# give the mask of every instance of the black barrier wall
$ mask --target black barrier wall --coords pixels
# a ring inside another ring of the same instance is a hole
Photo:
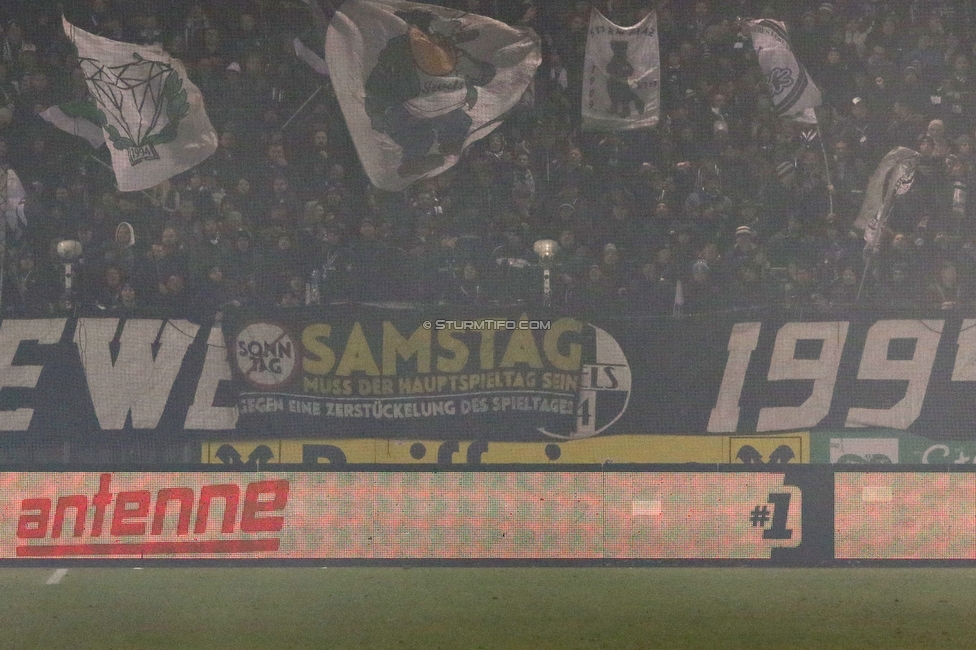
[[[417,466],[387,467],[361,471],[288,469],[272,472],[171,471],[3,472],[0,476],[0,504],[7,515],[0,524],[0,561],[7,565],[286,564],[473,565],[669,565],[820,566],[976,564],[976,471],[912,468],[871,471],[802,465],[787,470],[643,466],[434,470]]]

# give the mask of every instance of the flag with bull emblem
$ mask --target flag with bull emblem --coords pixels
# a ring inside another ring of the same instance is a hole
[[[658,123],[660,108],[660,63],[656,12],[651,12],[639,23],[630,27],[618,27],[594,9],[591,13],[584,64],[582,111],[582,126],[585,131],[612,131],[652,127]]]
[[[808,123],[817,123],[812,109],[821,104],[821,94],[804,67],[795,57],[785,26],[782,22],[768,19],[761,19],[748,22],[753,45],[771,94],[775,113],[780,117]]]
[[[124,192],[148,189],[202,162],[217,149],[217,136],[206,114],[201,93],[188,78],[183,65],[156,46],[144,46],[114,41],[87,33],[63,19],[63,30],[78,49],[79,63],[94,102],[93,122],[103,130],[108,143],[118,188]]]
[[[520,100],[542,59],[537,37],[491,19],[466,12],[429,5],[397,1],[348,0],[342,4],[330,22],[326,38],[326,60],[338,101],[365,171],[376,188],[398,192],[420,178],[433,177],[454,165],[466,147],[495,130],[504,114]]]

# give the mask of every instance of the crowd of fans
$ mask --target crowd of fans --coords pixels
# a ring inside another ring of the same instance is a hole
[[[206,163],[145,193],[115,191],[106,153],[41,121],[37,114],[52,104],[85,96],[87,89],[61,27],[59,10],[11,3],[0,33],[0,167],[13,166],[27,190],[24,229],[7,235],[2,302],[4,315],[159,312],[203,318],[232,305],[272,308],[343,301],[472,304],[541,303],[542,273],[532,242],[551,238],[560,244],[552,266],[552,307],[646,316],[714,312],[771,305],[824,310],[853,304],[955,308],[969,304],[976,273],[976,199],[967,196],[976,170],[976,16],[966,0],[838,0],[822,2],[744,0],[525,2],[466,0],[453,6],[497,18],[539,35],[544,59],[531,88],[497,130],[465,151],[458,166],[397,194],[375,190],[362,172],[328,79],[294,56],[293,39],[310,21],[305,5],[277,0],[177,2],[90,0],[65,8],[69,20],[88,31],[121,41],[161,44],[183,62],[204,96],[207,112],[219,135],[219,149]],[[581,132],[579,107],[589,12],[593,7],[621,26],[634,23],[656,7],[661,51],[661,120],[655,129],[609,133]],[[742,18],[785,19],[795,51],[824,95],[817,126],[777,119]],[[896,203],[878,254],[865,263],[862,233],[852,228],[869,177],[885,153],[900,145],[922,154],[912,189]],[[69,294],[55,245],[66,238],[83,243]]]

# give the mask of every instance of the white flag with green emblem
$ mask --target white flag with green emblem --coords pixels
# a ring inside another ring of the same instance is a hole
[[[102,129],[99,124],[100,118],[97,108],[94,103],[88,100],[75,100],[52,106],[40,113],[40,117],[63,131],[82,138],[89,142],[96,149],[106,143]]]
[[[534,34],[476,14],[437,6],[393,0],[345,0],[329,23],[324,52],[337,98],[366,174],[377,188],[399,192],[418,179],[434,177],[457,163],[464,149],[496,128],[507,111],[514,107],[528,87],[541,61],[540,43]]]
[[[79,63],[96,106],[95,123],[102,128],[111,154],[118,187],[123,191],[135,191],[147,189],[197,165],[211,155],[217,148],[217,136],[206,114],[201,93],[188,78],[183,64],[155,46],[144,46],[114,41],[91,34],[63,20],[64,31],[78,49]]]

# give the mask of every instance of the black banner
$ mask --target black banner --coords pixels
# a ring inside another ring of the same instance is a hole
[[[241,326],[234,338],[236,369],[242,380],[239,429],[271,435],[298,428],[315,433],[368,437],[434,435],[445,438],[514,440],[577,439],[601,435],[766,433],[824,429],[885,428],[918,432],[932,438],[969,437],[976,423],[972,399],[976,392],[976,319],[855,319],[788,322],[676,319],[599,321],[595,324],[571,318],[551,319],[514,314],[426,319],[415,312],[354,310],[283,325],[258,320]]]
[[[215,328],[159,319],[40,319],[0,321],[0,427],[9,443],[23,438],[55,440],[83,435],[113,438],[184,439],[203,435],[221,439],[330,439],[500,441],[540,443],[653,435],[724,435],[819,431],[903,430],[933,440],[973,440],[976,427],[976,318],[855,317],[796,321],[729,319],[585,319],[481,308],[464,314],[359,306],[296,311],[287,317],[249,314]]]
[[[412,311],[357,309],[288,322],[257,320],[240,325],[232,338],[233,366],[241,384],[239,429],[268,435],[291,429],[340,436],[398,437],[434,434],[442,438],[512,440],[588,437],[602,433],[623,414],[631,392],[630,370],[619,344],[605,330],[574,318],[530,317],[523,313],[469,316],[428,316]]]

